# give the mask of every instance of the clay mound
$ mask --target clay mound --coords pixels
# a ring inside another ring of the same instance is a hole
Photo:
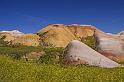
[[[34,34],[26,34],[16,31],[4,31],[0,32],[0,37],[5,36],[7,37],[3,40],[10,42],[11,40],[12,44],[18,44],[18,43],[22,45],[29,46],[39,46],[40,42],[40,37],[38,35]],[[16,33],[17,33],[17,34],[16,35]]]
[[[40,38],[44,38],[44,41],[51,44],[55,45],[57,47],[66,47],[70,41],[71,42],[72,40],[76,40],[84,37],[90,36],[93,36],[94,32],[94,31],[96,28],[94,26],[90,25],[79,25],[75,24],[71,25],[57,24],[51,24],[42,29],[38,32],[36,33],[42,37]]]
[[[2,33],[4,32],[0,32],[0,37],[6,36],[7,37],[3,40],[7,41],[11,41],[15,39],[10,33],[4,33],[6,32]]]
[[[115,61],[121,62],[124,61],[124,43],[123,36],[122,35],[112,34],[108,34],[99,32],[95,32],[95,36],[97,41],[98,46],[97,44],[98,52],[99,52],[109,58]]]
[[[117,63],[102,55],[89,47],[83,43],[79,41],[75,40],[71,41],[73,42],[70,42],[66,49],[65,53],[65,57],[66,63],[77,64],[75,65],[80,64],[87,64],[92,66],[96,66],[108,68],[118,67],[121,66]]]
[[[30,46],[39,46],[40,42],[40,37],[38,35],[34,34],[24,34],[24,35],[16,37],[12,42],[15,43],[19,43],[23,45]]]

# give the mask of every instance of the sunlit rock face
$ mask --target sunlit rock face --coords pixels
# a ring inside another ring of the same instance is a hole
[[[95,28],[94,26],[90,25],[82,25],[74,24],[70,25],[58,24],[51,24],[49,25],[37,32],[37,34],[40,34],[42,39],[43,38],[45,37],[44,41],[54,45],[57,47],[66,47],[70,41],[71,42],[73,40],[79,39],[80,38],[89,36],[93,36]]]
[[[113,60],[121,62],[122,61],[124,61],[124,43],[123,36],[122,35],[114,34],[109,34],[101,32],[95,32],[95,38],[96,36],[98,50],[100,53]]]
[[[0,37],[5,36],[7,37],[3,40],[13,43],[11,44],[19,44],[27,46],[39,46],[40,42],[40,37],[38,35],[34,34],[25,34],[21,32],[18,31],[18,30],[15,30],[11,31],[0,31]]]
[[[40,44],[40,37],[38,35],[34,34],[24,34],[24,35],[16,37],[12,42],[16,44],[17,43],[19,43],[26,46],[39,46]]]
[[[83,43],[79,41],[75,40],[71,41],[73,42],[70,42],[66,48],[64,55],[65,55],[65,63],[70,64],[78,65],[79,64],[87,64],[92,66],[96,66],[108,68],[118,67],[120,66],[119,64],[104,56],[92,49]]]

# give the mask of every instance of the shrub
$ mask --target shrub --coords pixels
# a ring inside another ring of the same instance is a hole
[[[24,56],[29,53],[34,52],[38,52],[42,51],[42,48],[40,47],[35,47],[27,46],[13,47],[7,46],[5,47],[0,47],[0,54],[5,54],[9,56],[10,56],[15,59],[19,59],[23,56]]]
[[[5,36],[1,36],[0,39],[0,46],[8,46],[9,42],[3,40],[7,37]]]
[[[65,49],[62,48],[45,48],[43,49],[45,53],[41,58],[40,58],[38,62],[48,64],[53,64],[60,63],[62,59],[63,50]]]
[[[8,46],[11,47],[20,47],[25,46],[20,43],[12,43],[12,41],[10,41]]]
[[[52,44],[51,43],[46,41],[48,37],[47,33],[48,33],[48,31],[46,32],[40,32],[36,34],[39,35],[41,37],[40,40],[41,41],[40,44],[43,48],[44,47],[49,48],[47,47],[52,48],[56,46]],[[53,35],[54,35],[54,34],[53,33]]]
[[[80,39],[82,40],[81,41],[90,47],[95,50],[97,50],[97,47],[95,46],[97,46],[95,37],[93,36],[89,36],[85,38]]]

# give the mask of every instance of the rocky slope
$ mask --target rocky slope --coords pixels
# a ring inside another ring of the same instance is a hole
[[[96,26],[88,25],[80,25],[74,24],[70,25],[58,24],[51,24],[47,26],[39,31],[35,34],[25,34],[16,30],[12,31],[2,31],[0,32],[0,36],[6,36],[5,41],[10,41],[14,44],[19,43],[23,45],[32,46],[39,46],[39,44],[43,44],[43,45],[47,43],[48,45],[52,44],[52,46],[61,47],[66,47],[71,41],[76,40],[80,40],[89,36],[95,36],[96,42],[97,40],[97,44],[98,52],[99,52],[105,56],[113,60],[118,61],[124,61],[124,33],[123,31],[117,34],[112,34],[103,32],[95,27]]]
[[[74,64],[78,65],[76,64],[87,64],[93,66],[105,67],[108,68],[118,67],[121,66],[117,63],[102,55],[89,47],[83,43],[77,40],[73,40],[75,41],[70,42],[67,47],[65,53],[65,58],[66,62],[65,60],[66,63]]]
[[[12,30],[14,31],[1,31],[0,34],[1,38],[2,36],[6,36],[5,41],[6,41],[10,42],[11,40],[12,44],[18,44],[18,43],[22,45],[31,46],[38,46],[40,42],[40,37],[38,35],[34,34],[25,34],[16,30]]]
[[[66,47],[69,43],[70,42],[73,40],[81,40],[81,38],[85,38],[89,36],[95,36],[96,42],[97,40],[97,45],[96,45],[98,49],[98,53],[99,52],[105,56],[115,61],[124,61],[124,38],[123,31],[117,34],[106,33],[100,30],[94,26],[90,25],[79,25],[75,24],[71,25],[57,24],[51,24],[42,29],[38,32],[37,31],[38,36],[39,34],[42,40],[43,38],[44,42],[52,44],[56,46],[57,47]]]
[[[117,34],[112,34],[108,33],[110,34],[106,33],[102,32],[103,33],[99,32],[95,32],[95,36],[97,41],[98,46],[97,44],[98,49],[98,53],[99,52],[109,58],[113,60],[121,62],[122,61],[124,61],[124,39],[123,41],[124,36]]]
[[[81,37],[93,36],[94,32],[94,31],[96,28],[94,26],[90,25],[77,25],[75,24],[71,25],[57,24],[51,24],[42,29],[38,32],[36,33],[42,37],[40,38],[43,38],[45,42],[55,45],[57,47],[66,47],[68,43],[72,41],[73,40],[83,38]]]

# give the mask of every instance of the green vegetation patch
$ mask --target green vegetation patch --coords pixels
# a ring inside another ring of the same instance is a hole
[[[23,56],[29,53],[34,52],[38,52],[42,51],[42,48],[41,47],[37,47],[25,46],[15,47],[7,46],[5,47],[0,47],[0,54],[4,54],[12,57],[15,59],[19,59]]]
[[[42,50],[46,53],[42,56],[41,57],[38,62],[40,63],[51,64],[55,64],[62,63],[63,55],[64,48],[58,47],[59,48],[55,47],[57,48],[45,48]]]
[[[124,82],[124,69],[122,68],[118,68],[108,69],[95,67],[77,66],[65,66],[63,67],[58,64],[54,65],[48,64],[39,64],[26,62],[22,61],[14,60],[8,57],[0,55],[0,82]]]
[[[84,43],[87,45],[92,48],[92,49],[97,50],[97,44],[96,40],[94,36],[89,36],[85,38],[80,39],[82,40],[80,41]]]

